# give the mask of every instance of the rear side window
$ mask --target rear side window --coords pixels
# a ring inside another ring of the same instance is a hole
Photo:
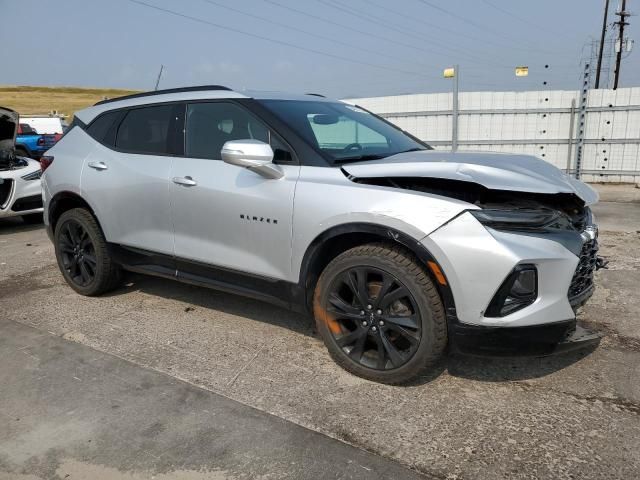
[[[113,112],[108,112],[101,115],[93,121],[91,123],[87,129],[87,133],[97,141],[102,143],[106,143],[107,136],[115,120],[119,116],[119,112],[115,111],[111,111]]]
[[[161,105],[150,107],[138,108],[130,110],[124,118],[118,129],[116,139],[116,147],[120,149],[133,153],[144,153],[161,155],[170,153],[168,146],[169,129],[172,118],[173,105]]]

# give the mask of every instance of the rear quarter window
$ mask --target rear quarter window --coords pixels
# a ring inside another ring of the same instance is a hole
[[[86,131],[92,138],[101,143],[112,143],[114,142],[109,142],[107,138],[111,128],[114,126],[114,122],[119,116],[119,112],[111,111],[113,112],[108,112],[101,115],[91,122]]]
[[[168,143],[170,124],[171,124],[173,107],[172,105],[161,105],[149,107],[137,108],[129,110],[120,124],[117,131],[115,147],[119,149],[132,153],[142,153],[164,155],[169,153]]]

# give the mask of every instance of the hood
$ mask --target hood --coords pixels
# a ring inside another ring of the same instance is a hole
[[[534,156],[510,154],[478,152],[446,152],[433,150],[397,154],[380,160],[352,163],[341,166],[348,175],[357,178],[408,178],[413,177],[438,178],[476,183],[492,190],[499,190],[549,194],[565,193],[574,194],[588,205],[598,201],[598,194],[594,189],[580,181],[569,176],[551,164]]]
[[[15,142],[19,121],[19,116],[17,112],[4,107],[0,107],[0,168],[4,168],[8,166],[13,162],[15,155]]]

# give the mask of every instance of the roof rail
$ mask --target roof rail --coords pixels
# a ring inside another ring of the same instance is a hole
[[[318,93],[305,93],[305,95],[307,95],[319,97],[326,98],[326,96]]]
[[[95,106],[118,101],[150,96],[175,93],[192,92],[196,91],[219,90],[231,91],[231,89],[225,86],[217,85],[204,85],[202,86],[196,86],[175,88],[151,91],[128,95],[113,98],[100,101],[94,104]]]

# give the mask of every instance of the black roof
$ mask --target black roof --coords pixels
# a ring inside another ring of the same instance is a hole
[[[224,90],[229,91],[233,90],[225,86],[215,85],[204,85],[202,86],[198,86],[184,87],[160,90],[151,91],[134,94],[103,100],[96,103],[93,105],[95,106],[118,101],[149,96],[177,93],[213,90]]]

